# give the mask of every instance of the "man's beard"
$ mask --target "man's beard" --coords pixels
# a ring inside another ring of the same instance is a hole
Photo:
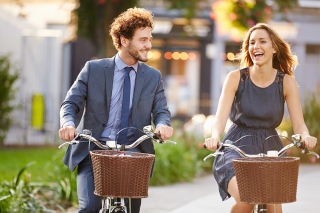
[[[131,50],[134,48],[131,48],[131,43],[128,49],[129,56],[130,54],[135,60],[143,62],[147,62],[148,60],[148,58],[144,59],[140,56],[138,51],[136,50]]]

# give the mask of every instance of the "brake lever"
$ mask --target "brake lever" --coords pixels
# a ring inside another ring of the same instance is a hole
[[[301,142],[301,144],[298,148],[300,149],[303,154],[309,154],[314,155],[318,160],[320,157],[316,152],[312,151],[311,151],[307,148],[305,147],[304,143]]]
[[[292,135],[293,142],[297,147],[298,148],[300,149],[303,154],[310,154],[314,155],[318,160],[320,157],[316,152],[310,151],[309,152],[308,148],[306,148],[304,143],[300,141],[302,140],[302,138],[300,134],[294,134],[296,135]]]
[[[217,157],[219,155],[224,155],[224,152],[220,150],[223,150],[224,148],[223,143],[221,143],[220,145],[219,143],[219,148],[213,153],[210,154],[203,159],[203,161],[205,161],[209,158],[213,157]],[[206,147],[205,145],[204,143],[204,147]]]
[[[305,147],[304,143],[300,142],[300,145],[299,143],[298,147],[301,151],[303,154],[308,154],[309,152],[308,148]]]
[[[153,133],[153,138],[152,136],[153,140],[154,140],[159,143],[161,144],[166,143],[170,143],[175,145],[178,144],[174,141],[168,140],[163,140],[159,134],[155,133]]]
[[[153,133],[153,128],[150,124],[149,126],[145,126],[143,129],[143,132],[149,137],[156,142],[161,144],[166,143],[171,143],[175,145],[176,145],[176,142],[169,140],[163,140],[160,135],[154,132]]]
[[[293,142],[296,146],[299,150],[300,148],[301,153],[306,154],[310,153],[309,152],[308,148],[306,148],[304,142],[300,141],[302,140],[301,135],[297,134],[292,136]]]
[[[163,144],[165,142],[160,136],[160,135],[154,132],[150,135],[152,135],[152,139],[157,141],[158,143]]]
[[[216,157],[220,155],[224,155],[224,152],[223,151],[225,148],[224,144],[233,144],[233,141],[229,140],[226,140],[224,143],[220,142],[222,143],[218,143],[218,148],[215,152],[210,154],[203,159],[205,162],[208,158],[212,157]],[[203,144],[203,146],[206,150],[207,148],[206,144]]]
[[[58,147],[60,150],[61,147],[68,144],[68,145],[72,145],[77,144],[80,142],[78,140],[74,140],[74,139],[68,142],[65,142],[58,146],[60,147]]]
[[[298,147],[301,151],[303,154],[309,154],[314,155],[318,160],[320,157],[316,152],[308,150],[308,147],[307,149],[303,143],[301,143],[302,145]]]
[[[78,144],[80,139],[81,139],[80,133],[77,133],[75,137],[70,141],[67,141],[61,144],[61,146],[60,144],[58,148],[60,149],[62,146],[67,145],[71,145]]]

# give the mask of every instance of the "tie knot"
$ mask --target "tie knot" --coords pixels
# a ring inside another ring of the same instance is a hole
[[[129,74],[130,72],[133,68],[134,67],[125,67],[125,70],[126,74]]]

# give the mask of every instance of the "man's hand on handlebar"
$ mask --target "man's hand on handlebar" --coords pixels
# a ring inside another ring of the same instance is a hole
[[[218,149],[220,142],[220,138],[218,137],[213,137],[205,139],[204,148],[214,151]]]
[[[77,132],[74,126],[70,125],[63,127],[60,129],[59,130],[59,136],[62,140],[67,141],[71,141],[76,136]]]
[[[170,138],[171,136],[172,138],[173,132],[173,128],[169,126],[167,126],[161,125],[157,127],[154,132],[155,132],[155,134],[161,138],[161,139],[166,140]]]

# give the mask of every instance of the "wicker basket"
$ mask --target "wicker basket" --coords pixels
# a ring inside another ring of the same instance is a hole
[[[93,194],[103,197],[132,198],[143,198],[148,197],[148,188],[151,171],[155,155],[143,153],[130,152],[130,155],[123,155],[123,152],[119,151],[105,150],[94,150],[90,152],[93,165],[95,190]]]
[[[251,158],[238,158],[233,160],[233,164],[237,181],[241,201],[245,203],[254,204],[270,204],[287,203],[296,201],[297,184],[299,168],[299,162],[300,158],[294,157],[255,157]]]

